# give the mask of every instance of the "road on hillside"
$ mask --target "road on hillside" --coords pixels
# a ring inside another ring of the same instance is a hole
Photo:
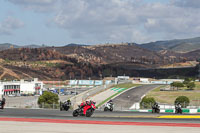
[[[136,87],[129,90],[125,92],[113,99],[114,105],[114,109],[117,110],[126,110],[130,108],[134,103],[140,102],[142,96],[144,95],[151,90],[160,86],[161,85],[144,85],[142,86]]]

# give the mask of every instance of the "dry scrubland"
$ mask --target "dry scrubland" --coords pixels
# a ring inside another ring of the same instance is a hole
[[[194,90],[190,91],[186,90],[186,88],[178,88],[181,90],[175,91],[177,90],[173,91],[160,91],[160,88],[162,88],[166,86],[162,86],[151,91],[146,95],[149,97],[154,97],[157,102],[162,103],[170,104],[174,104],[175,99],[179,96],[187,96],[190,100],[190,104],[192,105],[196,105],[200,106],[200,82],[196,82],[196,88],[195,86]]]

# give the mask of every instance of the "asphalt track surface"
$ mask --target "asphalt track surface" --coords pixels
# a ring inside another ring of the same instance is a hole
[[[199,133],[200,129],[200,119],[162,119],[156,117],[160,116],[169,115],[174,115],[172,114],[157,114],[147,113],[125,112],[109,112],[95,111],[94,115],[90,118],[84,117],[72,117],[72,111],[47,110],[41,109],[6,109],[0,111],[0,132],[3,133],[47,133],[80,133],[100,133],[104,132],[115,133],[144,133],[148,132],[161,133],[189,133],[187,132],[194,133]]]
[[[138,102],[140,101],[142,96],[144,95],[149,91],[160,86],[161,85],[145,85],[137,87],[136,87],[129,90],[125,92],[113,99],[113,100],[115,107],[115,108],[120,109],[120,108],[123,109],[129,109],[133,104]]]
[[[158,118],[159,116],[174,115],[176,114],[171,113],[165,113],[155,114],[149,113],[129,112],[111,112],[95,111],[95,112],[92,117],[86,117],[82,116],[78,117],[73,117],[72,115],[72,111],[63,111],[55,110],[37,109],[3,109],[5,110],[0,110],[0,118],[5,118],[3,117],[10,118],[31,118],[46,119],[50,119],[69,120],[75,120],[94,121],[105,121],[124,122],[150,122],[169,123],[200,123],[200,119],[190,118],[184,119],[186,118]],[[189,114],[183,114],[186,116],[199,116],[200,114],[193,115]]]

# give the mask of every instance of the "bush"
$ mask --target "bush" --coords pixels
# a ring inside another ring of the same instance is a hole
[[[185,108],[189,105],[190,101],[188,97],[184,96],[181,96],[177,97],[174,103],[176,103],[174,104],[180,103],[183,108]]]
[[[140,103],[140,107],[143,108],[152,108],[152,105],[156,102],[154,98],[152,97],[145,97],[147,96],[143,97],[142,101]]]
[[[41,108],[42,106],[42,104],[50,106],[49,107],[50,109],[51,105],[53,108],[53,104],[58,104],[59,97],[58,96],[58,95],[51,92],[49,92],[45,91],[39,98],[38,100],[38,104],[39,104]]]
[[[195,87],[195,83],[193,82],[191,82],[186,85],[188,89],[193,90]]]

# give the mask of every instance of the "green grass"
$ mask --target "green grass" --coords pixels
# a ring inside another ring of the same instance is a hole
[[[190,103],[194,105],[200,105],[200,102],[196,100],[200,100],[200,83],[196,83],[196,88],[195,86],[194,90],[190,91],[184,91],[184,89],[188,89],[184,87],[182,88],[178,88],[182,90],[177,91],[159,91],[160,89],[160,87],[156,88],[148,93],[146,96],[150,97],[154,97],[157,102],[161,103],[174,104],[175,99],[179,96],[186,96],[190,99]]]
[[[113,95],[109,97],[97,105],[97,107],[101,106],[102,105],[106,102],[111,99],[115,96],[121,93],[122,92],[118,92]],[[125,88],[125,90],[126,90],[126,89]]]
[[[156,88],[151,91],[154,92],[159,92],[160,90],[161,89],[167,86],[168,85],[163,85],[161,86]]]
[[[124,84],[120,84],[112,86],[112,88],[125,88],[123,89],[120,91],[119,91],[106,99],[97,105],[97,107],[101,106],[102,105],[106,102],[114,97],[119,94],[128,89],[132,87],[139,86],[139,84],[125,83]]]
[[[139,84],[125,83],[122,84],[114,85],[113,88],[130,88],[135,86],[139,86]]]
[[[196,90],[200,90],[200,82],[195,82],[195,86],[196,84],[195,89]]]

